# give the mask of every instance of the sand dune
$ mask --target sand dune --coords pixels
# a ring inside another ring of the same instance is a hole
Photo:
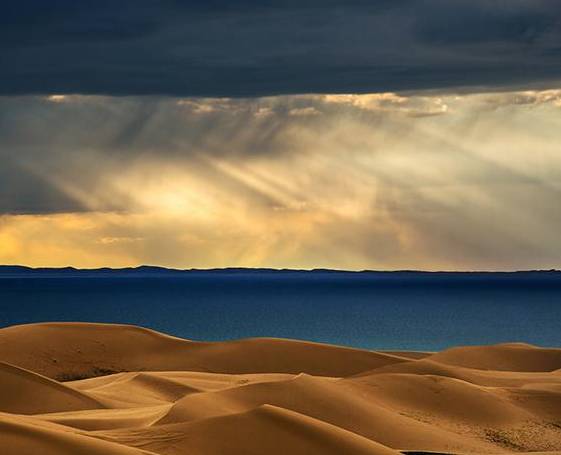
[[[247,411],[266,404],[271,404],[319,419],[339,427],[392,447],[407,448],[422,447],[426,450],[438,450],[453,448],[457,450],[483,450],[487,447],[478,441],[465,440],[457,435],[437,428],[432,428],[423,422],[399,414],[387,409],[384,405],[365,398],[361,390],[357,389],[353,390],[334,381],[300,375],[291,380],[272,383],[254,384],[218,392],[188,396],[176,403],[165,416],[154,425],[161,425],[194,420]]]
[[[52,323],[8,327],[0,331],[0,359],[55,379],[67,380],[125,371],[164,371],[183,370],[222,373],[301,373],[325,376],[345,376],[369,369],[409,360],[395,355],[314,343],[277,339],[251,339],[220,343],[204,343],[184,340],[139,327],[123,325],[66,323]],[[15,342],[18,346],[18,352],[11,348]]]
[[[3,453],[12,455],[54,455],[69,454],[92,455],[149,455],[146,451],[133,448],[74,433],[36,425],[13,416],[0,414],[0,446]]]
[[[508,387],[519,387],[535,383],[550,383],[554,382],[561,383],[561,375],[556,376],[555,372],[528,372],[508,371],[486,370],[474,369],[444,364],[436,361],[432,357],[415,361],[405,362],[375,369],[355,375],[355,377],[367,376],[373,374],[396,373],[405,373],[421,375],[428,375],[443,376],[451,378],[461,379],[474,384],[485,386]]]
[[[368,395],[369,402],[378,403],[396,410],[405,415],[420,413],[443,421],[463,423],[477,422],[489,427],[502,427],[533,419],[533,414],[527,410],[518,406],[514,400],[509,400],[499,389],[479,386],[460,380],[441,376],[404,374],[383,374],[344,381],[355,386],[354,390],[359,390]],[[469,404],[469,406],[450,406],[451,403]]]
[[[163,454],[188,453],[196,455],[246,454],[275,453],[302,455],[309,454],[365,454],[396,455],[397,452],[375,442],[317,419],[271,405],[264,405],[246,412],[177,424],[143,430],[99,433],[101,438],[144,447]]]
[[[400,451],[466,454],[538,452],[553,454],[561,452],[561,350],[540,348],[522,344],[453,348],[439,353],[373,352],[291,340],[254,339],[215,343],[191,342],[133,326],[59,323],[9,327],[0,331],[0,454],[150,454],[154,455],[183,454],[199,455],[238,454],[394,454]]]
[[[74,411],[88,409],[97,409],[102,407],[100,402],[85,394],[58,382],[18,367],[0,361],[0,411],[18,414],[35,414],[59,411]]]
[[[551,372],[561,367],[561,350],[540,348],[525,343],[510,343],[493,346],[460,347],[449,349],[431,356],[431,360],[446,364],[476,369],[523,372]]]

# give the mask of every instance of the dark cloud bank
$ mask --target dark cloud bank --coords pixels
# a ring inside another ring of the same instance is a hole
[[[558,0],[320,0],[316,1],[216,0],[196,1],[114,0],[22,0],[3,3],[0,19],[0,93],[5,95],[59,93],[127,95],[155,94],[177,96],[255,96],[296,93],[377,92],[468,87],[491,88],[548,84],[559,80],[561,72],[561,8]]]

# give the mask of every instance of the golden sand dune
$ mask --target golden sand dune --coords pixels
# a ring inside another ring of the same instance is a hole
[[[2,453],[13,455],[54,455],[69,454],[92,455],[148,455],[148,452],[123,445],[104,441],[55,428],[51,428],[41,425],[35,425],[31,422],[23,420],[15,416],[0,414],[0,445]]]
[[[161,454],[187,453],[197,455],[248,454],[265,454],[276,453],[301,455],[310,454],[336,455],[341,454],[379,454],[396,455],[396,451],[346,430],[311,417],[271,405],[263,405],[242,413],[231,413],[224,416],[138,430],[120,431],[96,433],[96,436],[112,441],[147,448]]]
[[[416,361],[404,362],[402,363],[374,369],[370,371],[357,374],[355,377],[367,376],[373,374],[396,373],[407,373],[421,375],[433,375],[461,379],[474,384],[486,386],[509,387],[518,387],[535,383],[545,383],[550,384],[552,381],[561,384],[561,375],[556,375],[556,372],[530,372],[508,371],[486,370],[474,369],[449,365],[435,361],[431,357]]]
[[[0,328],[0,453],[9,455],[94,454],[210,455],[231,454],[395,454],[401,451],[464,454],[542,452],[552,455],[561,451],[561,349],[545,349],[523,344],[454,348],[439,353],[375,352],[297,341],[274,339],[254,339],[214,343],[191,342],[137,327],[118,325],[55,323]]]
[[[21,366],[49,377],[64,380],[122,371],[168,371],[181,370],[223,373],[305,373],[326,376],[345,376],[381,366],[409,360],[395,355],[305,342],[277,339],[251,339],[220,343],[206,343],[189,341],[165,335],[148,329],[124,325],[69,323],[50,323],[8,327],[0,331],[0,357],[3,361]],[[18,344],[18,352],[11,349],[14,343]]]
[[[34,414],[61,411],[73,411],[102,408],[102,405],[97,400],[83,393],[54,380],[49,379],[40,375],[12,365],[0,362],[0,411],[18,414]]]
[[[561,350],[555,349],[545,349],[522,343],[511,343],[507,344],[502,344],[490,347],[468,347],[454,348],[431,356],[431,359],[440,363],[477,369],[506,371],[529,372],[548,372],[558,369],[561,362]]]

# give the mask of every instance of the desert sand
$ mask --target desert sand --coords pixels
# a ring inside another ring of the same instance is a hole
[[[283,339],[254,339],[209,343],[189,341],[137,327],[120,325],[73,323],[46,323],[0,328],[0,453],[19,455],[102,454],[106,455],[149,454],[155,455],[300,454],[396,454],[400,452],[431,452],[451,454],[517,453],[534,452],[561,454],[561,349],[547,349],[519,343],[449,349],[439,353],[405,352],[377,352]]]

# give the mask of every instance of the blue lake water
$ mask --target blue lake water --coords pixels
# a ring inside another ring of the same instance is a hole
[[[253,272],[221,273],[202,272],[179,274],[20,274],[0,275],[0,326],[45,321],[81,321],[137,324],[189,339],[204,340],[221,340],[263,336],[293,338],[375,349],[439,350],[453,345],[484,344],[512,341],[521,341],[544,346],[561,346],[561,273],[500,274],[334,273],[264,273]]]

